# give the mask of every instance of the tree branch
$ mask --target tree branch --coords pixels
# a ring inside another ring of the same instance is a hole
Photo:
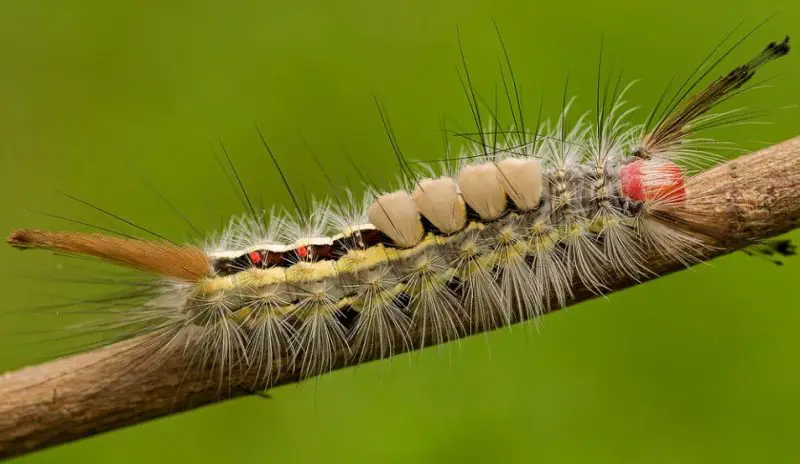
[[[256,381],[257,372],[241,372],[241,381],[230,389],[223,388],[206,372],[186,375],[189,361],[178,352],[158,364],[142,358],[138,343],[147,343],[146,336],[111,345],[104,348],[7,373],[0,377],[0,457],[15,456],[159,417],[250,393],[248,387]],[[797,226],[800,215],[800,136],[777,145],[720,165],[693,178],[688,193],[687,209],[728,240],[715,242],[703,257],[704,261],[736,250],[754,241],[781,234]],[[649,268],[662,275],[685,268],[678,260],[651,256],[648,262]],[[593,294],[582,288],[575,288],[570,304],[593,298]],[[639,283],[629,279],[607,283],[613,292]],[[298,381],[298,372],[287,372],[277,381],[278,385]],[[346,365],[346,357],[340,356],[336,368]]]

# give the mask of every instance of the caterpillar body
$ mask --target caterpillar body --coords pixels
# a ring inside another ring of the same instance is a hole
[[[652,273],[646,258],[656,253],[692,263],[706,246],[703,237],[714,231],[697,230],[681,212],[691,178],[685,169],[706,158],[713,141],[693,138],[700,127],[726,117],[709,113],[715,104],[738,92],[760,66],[789,52],[788,39],[770,44],[752,60],[722,76],[693,96],[669,103],[658,123],[631,124],[620,92],[615,91],[610,108],[599,109],[594,123],[584,118],[569,126],[566,108],[554,126],[531,129],[516,126],[505,132],[486,130],[459,157],[436,174],[424,177],[397,153],[402,174],[401,189],[389,192],[371,192],[361,201],[350,195],[315,204],[312,214],[294,219],[287,213],[272,214],[268,220],[255,211],[232,219],[226,230],[200,247],[95,234],[18,230],[8,240],[18,248],[40,248],[95,257],[158,276],[158,280],[139,295],[150,298],[133,310],[126,310],[114,327],[127,337],[149,335],[145,348],[155,357],[181,350],[200,369],[213,369],[222,377],[235,369],[258,369],[258,388],[266,388],[287,371],[305,378],[331,371],[341,359],[353,364],[533,319],[556,307],[564,307],[575,284],[602,295],[609,281],[620,276],[637,279]]]

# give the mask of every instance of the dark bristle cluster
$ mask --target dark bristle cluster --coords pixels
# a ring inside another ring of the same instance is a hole
[[[659,152],[666,152],[675,147],[680,139],[688,135],[710,110],[742,88],[755,74],[758,68],[765,64],[788,54],[790,50],[789,37],[787,36],[780,42],[771,42],[757,55],[745,64],[739,66],[712,82],[702,91],[688,98],[681,105],[676,105],[671,114],[667,115],[645,139],[644,146],[640,149],[642,155],[648,155]],[[704,77],[714,66],[701,75]],[[699,84],[699,80],[691,86]]]
[[[784,263],[782,259],[775,257],[789,257],[797,255],[796,245],[789,239],[772,239],[766,240],[743,250],[746,255],[753,256],[757,256],[765,259],[781,267]]]
[[[787,36],[780,42],[773,42],[768,45],[765,52],[775,57],[779,57],[784,56],[788,54],[791,48],[789,43],[791,39]]]

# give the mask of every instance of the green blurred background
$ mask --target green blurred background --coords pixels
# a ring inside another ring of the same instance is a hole
[[[211,145],[223,138],[250,191],[268,205],[290,203],[257,138],[254,123],[262,128],[295,184],[320,197],[328,192],[303,143],[308,143],[338,184],[357,183],[341,152],[344,147],[374,182],[387,187],[397,171],[371,97],[374,92],[385,106],[406,156],[422,159],[441,158],[440,117],[466,129],[471,121],[456,74],[458,25],[477,88],[490,100],[498,81],[499,47],[491,21],[494,16],[502,29],[524,95],[529,121],[535,118],[541,96],[548,116],[557,114],[567,73],[580,110],[592,109],[600,36],[604,36],[606,67],[642,81],[630,93],[630,102],[649,108],[672,77],[686,75],[715,43],[743,19],[747,30],[769,14],[778,14],[725,62],[728,68],[784,34],[800,37],[800,11],[791,0],[755,3],[749,0],[591,1],[341,1],[333,2],[87,2],[0,2],[0,232],[19,227],[84,229],[28,210],[40,210],[107,226],[119,224],[56,193],[56,188],[79,196],[176,239],[186,238],[186,227],[141,179],[139,172],[205,230],[215,230],[224,218],[241,210],[212,153]],[[241,399],[159,420],[24,457],[18,463],[59,462],[429,462],[800,462],[800,392],[797,280],[800,258],[780,267],[739,254],[548,316],[537,333],[521,327],[463,341],[440,352],[433,350],[342,371],[304,384],[274,389],[271,399]],[[97,288],[48,282],[50,276],[101,269],[44,253],[22,253],[0,247],[0,290],[6,299],[0,315],[0,370],[14,369],[53,355],[70,342],[30,344],[64,325],[60,317],[25,309],[93,293]],[[724,129],[714,134],[750,149],[800,134],[795,104],[800,96],[800,52],[765,70],[775,87],[742,95],[735,104],[768,111],[771,124]]]

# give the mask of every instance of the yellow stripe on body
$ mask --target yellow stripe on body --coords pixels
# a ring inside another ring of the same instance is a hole
[[[273,285],[297,285],[338,278],[343,274],[357,275],[383,264],[388,264],[412,258],[429,249],[446,245],[456,237],[461,238],[464,233],[483,230],[487,225],[473,221],[464,230],[453,236],[437,236],[429,232],[420,243],[413,247],[405,249],[387,247],[381,244],[362,250],[352,250],[336,261],[300,262],[288,267],[277,267],[265,269],[252,268],[227,276],[208,277],[198,282],[196,295],[209,295],[221,292],[235,292]],[[576,224],[547,231],[547,226],[539,223],[526,230],[527,234],[510,233],[506,236],[505,245],[498,245],[493,250],[466,261],[459,269],[449,268],[437,276],[436,283],[443,284],[455,277],[462,279],[483,269],[493,269],[507,259],[511,250],[520,256],[533,255],[553,249],[557,243],[575,233]],[[413,298],[416,292],[401,281],[385,293],[387,298],[406,293]],[[337,301],[336,307],[342,309],[357,304],[357,298],[352,295],[346,295]],[[596,231],[603,227],[604,217],[587,223],[583,230]],[[286,313],[291,313],[296,305],[287,305],[278,311]],[[236,312],[252,310],[247,307]],[[535,238],[526,238],[533,234]]]

